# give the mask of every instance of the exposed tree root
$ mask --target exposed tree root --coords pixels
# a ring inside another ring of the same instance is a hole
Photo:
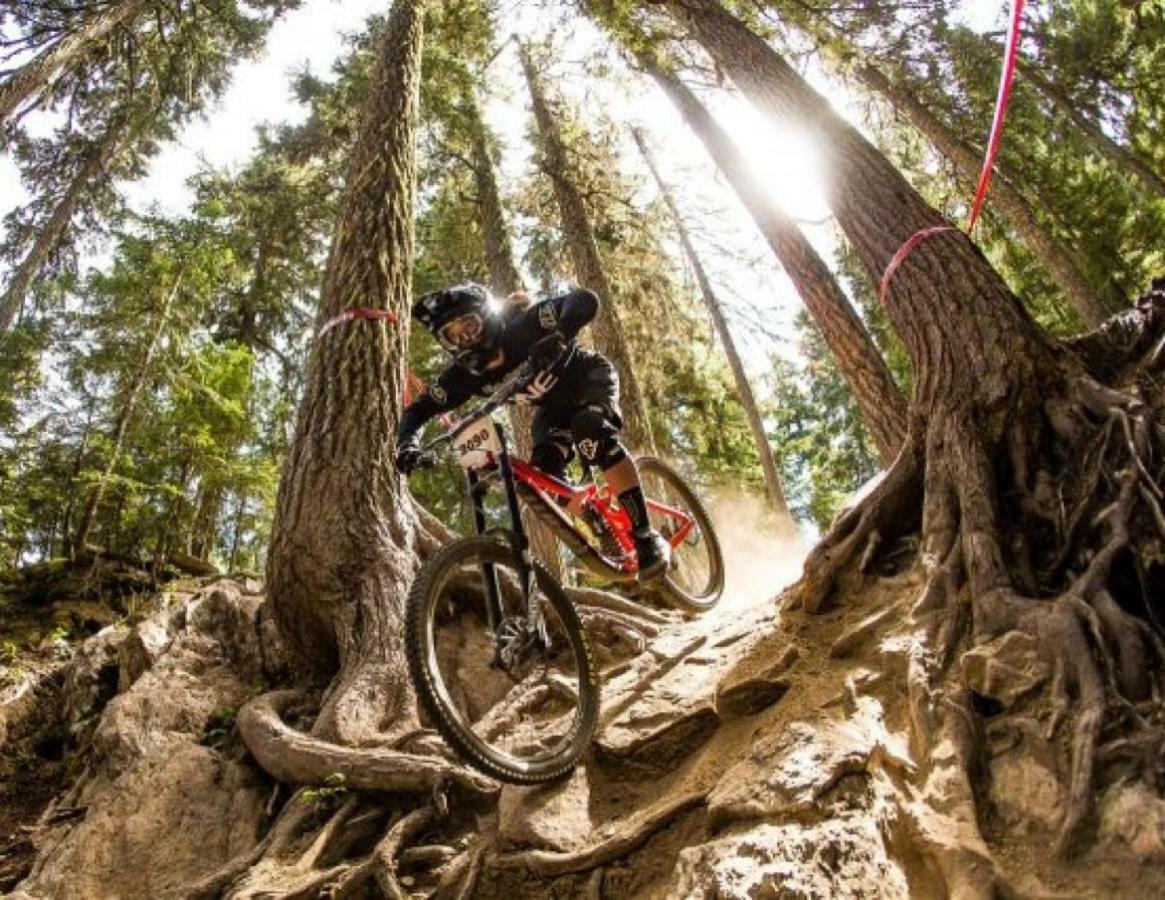
[[[374,850],[372,856],[374,872],[377,884],[384,895],[391,900],[408,900],[408,896],[397,879],[397,859],[404,843],[429,826],[437,815],[432,807],[424,807],[411,812],[394,825]]]
[[[823,610],[839,580],[869,569],[889,533],[921,512],[922,560],[929,579],[911,614],[928,629],[928,651],[911,660],[907,680],[915,748],[931,775],[943,770],[946,797],[955,797],[973,823],[976,800],[968,775],[984,762],[983,733],[960,662],[972,650],[987,655],[1004,645],[1033,648],[1025,682],[981,687],[1002,704],[1005,720],[1029,739],[1051,742],[1063,761],[1063,815],[1055,834],[1055,853],[1067,857],[1085,845],[1094,800],[1110,759],[1121,758],[1124,778],[1136,759],[1139,776],[1156,783],[1162,768],[1147,749],[1165,747],[1161,723],[1165,648],[1157,621],[1161,600],[1148,592],[1145,572],[1161,564],[1165,443],[1160,384],[1151,375],[1165,322],[1165,293],[1073,344],[1091,374],[1067,364],[1061,378],[1010,399],[1012,406],[989,425],[956,404],[930,408],[924,429],[913,426],[905,448],[882,482],[865,500],[841,516],[807,561],[798,597],[809,612]],[[959,883],[969,896],[991,896],[994,876],[976,866],[944,872],[950,891]],[[861,634],[841,636],[836,646],[845,651]],[[1117,388],[1096,380],[1124,371]],[[952,759],[964,774],[951,775]]]
[[[640,620],[655,625],[665,625],[678,620],[675,616],[664,613],[610,592],[592,588],[566,588],[567,596],[579,607],[604,610]]]
[[[263,840],[248,852],[237,856],[220,869],[176,894],[186,900],[213,900],[222,895],[226,887],[245,873],[266,856],[281,854],[312,814],[311,806],[301,801],[303,792],[296,792],[289,800]]]
[[[547,877],[586,871],[606,864],[626,855],[643,844],[657,831],[678,816],[704,803],[706,795],[702,792],[691,792],[679,796],[640,816],[633,816],[613,835],[597,844],[582,850],[568,853],[534,850],[502,854],[489,861],[492,868],[507,869],[519,868]]]
[[[362,790],[390,792],[426,792],[451,784],[471,795],[493,795],[498,789],[494,782],[470,769],[437,758],[372,748],[355,748],[329,743],[290,728],[282,720],[283,711],[303,697],[296,691],[276,691],[261,696],[245,705],[238,715],[238,726],[246,745],[261,767],[275,778],[290,784],[323,785],[329,777],[341,776],[346,787]]]
[[[480,873],[487,846],[485,841],[479,840],[466,851],[454,859],[442,874],[434,896],[440,900],[447,898],[454,900],[469,900],[473,893]]]

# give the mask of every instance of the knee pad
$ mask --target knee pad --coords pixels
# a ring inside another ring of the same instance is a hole
[[[582,458],[588,465],[597,465],[600,469],[605,470],[616,464],[626,457],[626,452],[618,439],[618,430],[603,406],[593,405],[583,408],[571,418],[571,434]]]

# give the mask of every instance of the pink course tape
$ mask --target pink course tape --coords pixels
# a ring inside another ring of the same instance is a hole
[[[970,213],[967,228],[968,234],[973,230],[983,206],[994,169],[994,164],[1001,142],[1005,118],[1010,99],[1016,66],[1025,0],[1012,0],[1012,12],[1004,54],[1004,60],[989,139]],[[887,266],[879,286],[879,299],[884,305],[891,279],[911,252],[933,235],[958,229],[950,225],[939,225],[921,229],[910,236],[897,251]]]

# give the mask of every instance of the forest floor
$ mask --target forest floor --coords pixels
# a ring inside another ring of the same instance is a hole
[[[825,613],[797,610],[785,586],[798,576],[801,549],[776,546],[759,525],[723,501],[718,505],[729,553],[729,584],[722,604],[699,618],[668,617],[643,648],[609,661],[604,678],[603,713],[591,754],[569,779],[543,788],[503,787],[496,804],[477,814],[459,842],[483,849],[475,898],[765,898],[950,896],[938,869],[947,855],[993,867],[1014,897],[1165,897],[1165,871],[1158,853],[1165,822],[1149,820],[1122,794],[1100,802],[1094,847],[1073,863],[1056,862],[1048,851],[1065,791],[1032,759],[992,759],[975,787],[990,814],[972,823],[929,782],[921,788],[909,738],[911,710],[898,676],[921,646],[907,612],[924,579],[911,552]],[[30,733],[69,735],[67,754],[35,742],[24,764],[0,770],[0,860],[10,873],[33,873],[16,889],[15,898],[178,897],[186,886],[256,845],[285,792],[258,770],[239,744],[231,712],[256,691],[259,584],[227,578],[179,584],[150,602],[133,625],[111,625],[85,641],[52,674],[25,672],[54,702],[58,720],[50,725],[14,715],[12,683],[0,695],[0,723],[8,752]],[[438,883],[440,871],[420,864],[401,880],[418,898]],[[344,793],[329,801],[326,788],[317,795],[324,821]],[[262,896],[243,879],[226,896]],[[324,864],[318,853],[299,846],[296,855]]]

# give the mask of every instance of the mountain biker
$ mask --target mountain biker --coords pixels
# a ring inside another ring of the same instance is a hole
[[[622,422],[618,403],[619,379],[610,360],[577,344],[576,336],[597,314],[599,300],[594,291],[579,289],[523,307],[524,295],[512,295],[510,308],[503,312],[496,308],[485,289],[471,282],[425,294],[414,306],[411,315],[425,325],[455,361],[402,412],[397,439],[396,466],[406,476],[425,462],[418,433],[430,418],[461,405],[474,394],[488,394],[508,373],[529,359],[535,377],[514,401],[534,405],[532,465],[563,481],[575,446],[585,463],[598,466],[631,522],[641,581],[661,576],[670,562],[670,546],[650,524],[636,464],[617,436]]]

